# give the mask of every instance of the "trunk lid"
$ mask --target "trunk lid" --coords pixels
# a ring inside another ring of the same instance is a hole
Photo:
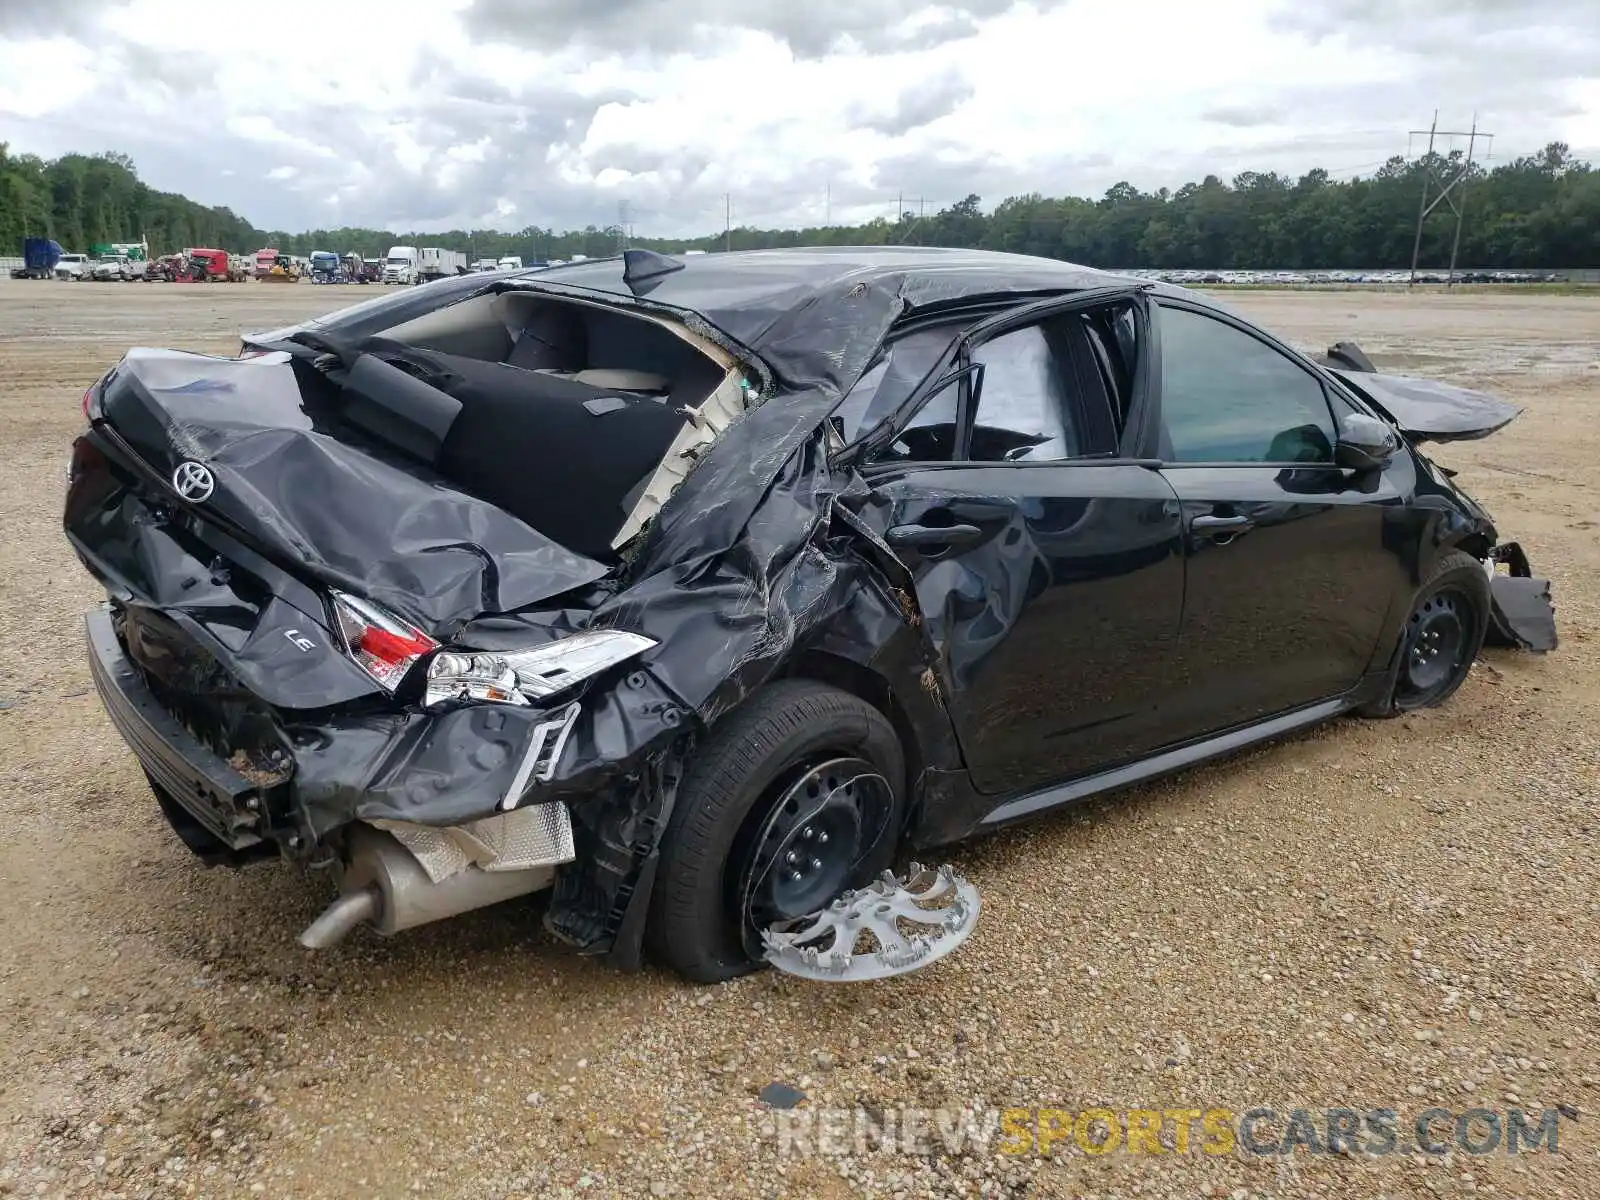
[[[236,567],[246,555],[270,593],[282,597],[289,580],[337,587],[378,602],[442,640],[475,616],[524,608],[602,578],[607,567],[566,549],[512,515],[429,474],[428,469],[363,438],[337,420],[337,390],[283,352],[239,360],[141,348],[130,352],[101,384],[97,411],[108,451],[125,450],[140,480],[75,480],[67,511],[67,532],[95,572],[113,578],[142,602],[165,607],[188,560],[206,564],[199,548],[177,548],[179,532]],[[148,542],[164,526],[172,547],[160,548]]]

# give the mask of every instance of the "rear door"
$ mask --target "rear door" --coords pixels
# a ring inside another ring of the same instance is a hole
[[[898,408],[894,418],[868,439],[860,464],[878,499],[876,520],[915,578],[926,629],[943,667],[943,688],[974,783],[986,794],[1018,794],[1137,756],[1161,742],[1158,701],[1176,651],[1183,592],[1181,528],[1175,494],[1151,463],[1123,457],[1123,440],[1146,384],[1138,347],[1145,320],[1143,299],[1126,293],[1036,307],[981,324],[940,357],[956,330],[928,328],[898,344],[846,399],[840,411],[845,438],[873,425],[874,415]]]
[[[1164,299],[1154,307],[1161,471],[1182,503],[1187,569],[1183,628],[1170,700],[1174,736],[1187,739],[1337,696],[1353,687],[1373,661],[1390,606],[1404,598],[1407,574],[1403,555],[1387,534],[1411,489],[1411,462],[1402,454],[1382,473],[1358,475],[1335,465],[1336,422],[1323,379],[1259,331],[1208,308]]]

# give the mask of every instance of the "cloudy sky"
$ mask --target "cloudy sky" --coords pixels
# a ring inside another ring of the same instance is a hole
[[[1431,122],[1463,129],[1477,112],[1499,162],[1563,139],[1582,157],[1600,161],[1600,0],[955,0],[925,7],[917,0],[0,0],[0,136],[17,152],[126,151],[150,184],[235,209],[262,227],[296,229],[347,224],[406,229],[610,225],[624,212],[638,234],[674,236],[721,228],[728,196],[734,222],[773,226],[892,215],[899,195],[932,211],[976,191],[988,205],[1016,192],[1097,195],[1122,178],[1147,189],[1252,168],[1296,173],[1319,164],[1345,179],[1420,146],[1406,132]]]

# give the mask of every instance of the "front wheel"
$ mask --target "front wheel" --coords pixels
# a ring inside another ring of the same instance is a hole
[[[1483,563],[1464,551],[1453,551],[1441,557],[1429,571],[1415,597],[1401,636],[1398,670],[1389,695],[1360,709],[1362,716],[1386,718],[1441,704],[1461,686],[1484,642],[1490,615],[1491,595],[1487,570]]]
[[[904,752],[893,726],[877,709],[849,693],[810,680],[783,680],[768,686],[714,728],[709,739],[691,758],[663,839],[646,935],[650,955],[694,982],[719,982],[759,968],[759,930],[775,922],[815,912],[848,888],[863,886],[891,863],[897,844],[906,791]]]

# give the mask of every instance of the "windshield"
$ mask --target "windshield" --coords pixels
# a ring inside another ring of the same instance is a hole
[[[407,265],[410,261],[406,256],[391,256],[386,260],[389,265]]]

